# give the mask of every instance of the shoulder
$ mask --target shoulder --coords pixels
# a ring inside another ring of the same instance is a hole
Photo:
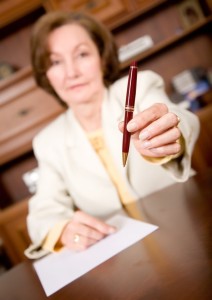
[[[150,70],[147,70],[143,71],[139,71],[137,76],[137,80],[140,84],[141,81],[145,87],[145,85],[158,84],[163,84],[163,80],[161,76],[155,72]],[[126,86],[126,84],[128,80],[128,76],[124,76],[116,81],[111,87],[112,88],[119,88],[122,86]]]
[[[137,77],[137,90],[141,90],[140,91],[144,96],[150,89],[155,88],[163,88],[164,86],[164,82],[162,77],[158,74],[150,70],[146,70],[144,71],[139,71]],[[112,84],[110,88],[111,93],[116,95],[123,94],[121,93],[126,94],[128,80],[128,76],[124,76]]]
[[[61,139],[62,141],[64,134],[65,130],[64,130],[67,125],[66,124],[66,116],[67,112],[65,112],[60,115],[54,120],[45,127],[34,137],[33,142],[33,149],[48,145],[48,147],[51,146],[58,144]]]
[[[65,124],[65,120],[66,112],[60,115],[45,127],[37,134],[36,139],[40,139],[48,137],[55,136],[56,133],[57,135],[58,130],[61,130],[62,126],[63,128]]]
[[[146,98],[147,93],[148,94],[152,91],[164,90],[164,82],[161,76],[158,74],[150,70],[147,70],[143,71],[139,71],[138,73],[137,80],[137,84],[136,99],[138,98],[141,100],[145,98]],[[124,76],[112,84],[109,89],[111,95],[122,102],[123,102],[126,96],[128,80],[128,76]]]

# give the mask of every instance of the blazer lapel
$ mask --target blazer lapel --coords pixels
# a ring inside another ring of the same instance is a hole
[[[95,174],[101,177],[107,177],[107,174],[101,162],[96,154],[87,137],[86,134],[75,117],[71,110],[67,110],[66,120],[67,126],[65,126],[66,130],[65,135],[65,142],[69,156],[69,160],[72,165],[80,166],[81,170],[91,170],[93,174]]]

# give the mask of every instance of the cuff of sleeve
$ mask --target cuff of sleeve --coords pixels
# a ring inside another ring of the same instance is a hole
[[[62,245],[58,243],[59,238],[65,226],[70,220],[63,220],[56,224],[49,232],[42,246],[42,248],[48,251],[53,252],[57,252],[63,248],[63,246]]]
[[[170,155],[163,157],[154,157],[142,156],[143,158],[149,162],[154,163],[152,164],[162,165],[168,163],[170,161],[179,157],[184,153],[185,147],[185,141],[183,136],[181,135],[178,141],[178,142],[181,146],[181,151],[178,153],[174,155]]]

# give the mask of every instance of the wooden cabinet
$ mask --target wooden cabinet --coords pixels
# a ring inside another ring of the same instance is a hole
[[[2,34],[0,46],[0,61],[6,61],[19,70],[30,65],[29,44],[29,38],[32,26],[38,17],[48,11],[60,9],[65,10],[78,10],[85,11],[92,14],[105,23],[115,36],[118,47],[125,45],[145,35],[149,35],[153,41],[153,47],[145,51],[142,51],[129,59],[121,63],[122,75],[126,74],[129,65],[132,59],[137,60],[141,69],[151,69],[161,74],[164,78],[167,85],[167,91],[170,92],[172,87],[170,80],[173,76],[185,69],[198,65],[205,67],[211,66],[211,40],[210,36],[211,26],[211,0],[199,1],[204,18],[200,19],[188,28],[184,28],[182,18],[182,14],[179,8],[181,4],[191,0],[177,0],[173,1],[163,0],[104,0],[100,1],[92,0],[88,1],[82,0],[67,0],[23,1],[25,0],[13,1],[4,1],[10,3],[9,8],[14,3],[14,8],[5,10],[0,7],[0,16],[2,9],[2,14],[8,15],[7,19],[9,20],[10,10],[18,11],[14,17],[16,21],[19,14],[21,26],[13,26],[13,31],[9,25],[9,35],[8,28],[2,28]],[[15,47],[20,41],[23,46]],[[198,54],[205,52],[204,57]],[[13,52],[16,47],[16,56]],[[27,6],[28,2],[32,3]]]
[[[26,73],[26,69],[22,72],[23,76],[11,84],[6,79],[0,86],[1,99],[0,100],[0,165],[4,164],[29,151],[32,149],[32,140],[35,135],[44,126],[59,114],[63,110],[60,104],[52,97],[37,87],[31,73],[31,68]]]
[[[119,27],[112,28],[112,31],[115,36],[117,43],[119,47],[123,46],[143,36],[148,35],[152,38],[153,46],[148,49],[137,54],[129,59],[121,62],[121,66],[122,74],[126,74],[130,63],[133,59],[138,61],[138,64],[141,70],[149,69],[161,74],[165,81],[168,94],[172,92],[172,87],[171,78],[184,70],[199,66],[208,69],[212,66],[212,59],[211,52],[212,48],[211,33],[211,14],[205,10],[204,17],[198,20],[188,28],[184,28],[179,7],[182,1],[159,1],[157,5],[155,4],[141,12],[126,23],[124,23]],[[200,53],[204,53],[204,55],[200,55]]]
[[[0,10],[0,28],[1,28],[10,23],[13,22],[23,16],[34,10],[40,6],[41,6],[42,0],[29,0],[31,1],[25,0],[3,0],[1,1]]]
[[[18,264],[26,258],[24,254],[24,250],[30,245],[30,239],[27,232],[26,222],[26,218],[28,211],[28,199],[25,199],[19,203],[1,211],[0,209],[0,238],[3,242],[3,246],[6,253],[12,265]]]
[[[3,208],[24,198],[30,195],[27,186],[23,183],[22,175],[38,165],[32,153],[32,139],[41,129],[63,111],[61,105],[52,97],[36,86],[32,73],[31,67],[24,64],[19,70],[3,80],[0,81],[0,208]]]
[[[197,112],[197,114],[199,118],[201,127],[200,130],[200,134],[196,144],[195,147],[193,155],[192,164],[193,168],[199,172],[199,173],[204,174],[206,169],[212,167],[212,144],[211,140],[212,136],[212,121],[211,123],[212,115],[212,91],[210,94],[210,98],[211,104],[208,105],[203,108]]]
[[[84,0],[74,0],[70,1],[66,0],[45,0],[44,5],[48,11],[53,10],[73,10],[82,11],[93,15],[98,19],[106,23],[107,24],[109,24],[111,20],[116,19],[119,17],[123,16],[130,11],[130,1],[118,0],[92,0],[88,1]]]

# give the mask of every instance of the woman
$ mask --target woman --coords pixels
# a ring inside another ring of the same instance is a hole
[[[29,201],[29,214],[27,220],[29,232],[33,244],[26,252],[27,256],[35,258],[65,246],[74,250],[82,250],[94,244],[116,230],[103,221],[105,217],[121,209],[123,203],[128,203],[166,186],[176,181],[186,181],[189,175],[192,151],[199,132],[199,124],[196,117],[191,113],[181,109],[170,102],[164,91],[163,82],[160,76],[150,71],[138,72],[135,111],[133,119],[128,123],[127,128],[132,134],[131,146],[126,167],[123,169],[121,152],[124,108],[128,77],[118,79],[118,69],[119,65],[116,46],[111,35],[104,26],[88,16],[78,13],[53,12],[45,15],[37,23],[33,31],[31,44],[32,54],[32,62],[36,81],[40,87],[53,95],[67,107],[66,111],[43,130],[33,141],[33,147],[39,166],[39,180],[36,194]]]

